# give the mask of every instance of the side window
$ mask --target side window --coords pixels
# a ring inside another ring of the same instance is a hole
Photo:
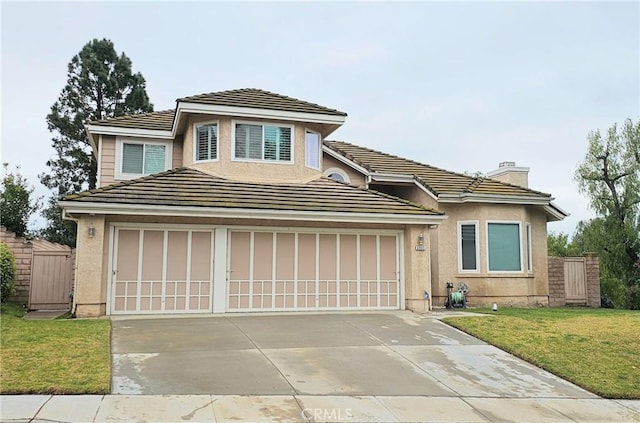
[[[118,176],[122,178],[130,178],[157,173],[167,170],[168,166],[168,146],[163,144],[140,143],[128,142],[122,142],[118,172]]]
[[[461,272],[474,271],[479,271],[479,259],[478,236],[478,222],[474,221],[475,222],[458,222],[458,255],[459,269]]]
[[[195,133],[196,138],[195,143],[195,161],[199,161],[216,160],[218,157],[218,137],[217,124],[206,124],[197,126]]]
[[[532,272],[533,261],[532,258],[532,237],[531,224],[526,222],[525,227],[525,237],[526,237],[525,241],[526,255],[525,255],[527,262],[527,271]]]
[[[310,131],[306,131],[305,137],[306,141],[305,150],[305,165],[310,168],[319,169],[320,167],[320,135],[316,133]]]
[[[505,272],[522,272],[521,253],[520,222],[509,222],[489,222],[487,226],[488,271]]]

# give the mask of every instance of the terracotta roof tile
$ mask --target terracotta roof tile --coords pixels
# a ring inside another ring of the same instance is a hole
[[[241,107],[298,112],[339,116],[348,116],[343,112],[316,104],[260,89],[247,88],[245,89],[239,89],[195,95],[178,99],[177,102],[186,102],[207,104],[223,106]]]
[[[548,194],[483,177],[479,178],[449,171],[425,164],[341,141],[325,141],[324,145],[371,172],[410,175],[415,177],[428,189],[437,195],[444,194],[451,194],[458,195],[466,193],[485,194],[510,195],[550,197]]]
[[[441,215],[441,213],[401,199],[373,191],[354,187],[325,178],[321,178],[305,184],[265,184],[241,182],[224,179],[190,168],[179,168],[173,170],[68,196],[64,201],[119,204],[221,208],[233,208],[274,210],[376,213],[410,215]]]

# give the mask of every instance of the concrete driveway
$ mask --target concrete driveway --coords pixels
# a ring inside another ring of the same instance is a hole
[[[378,312],[370,313],[259,315],[227,315],[218,317],[138,318],[114,318],[112,339],[113,375],[112,394],[164,394],[406,396],[496,398],[599,398],[584,390],[446,325],[436,319],[407,312]]]

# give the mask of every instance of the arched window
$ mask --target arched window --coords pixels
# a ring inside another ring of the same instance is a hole
[[[350,179],[346,172],[345,173],[342,169],[336,168],[329,168],[323,172],[324,176],[325,176],[336,181],[345,183],[350,184]]]

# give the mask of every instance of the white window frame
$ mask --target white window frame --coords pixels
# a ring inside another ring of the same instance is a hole
[[[459,273],[480,273],[480,251],[479,220],[469,220],[467,221],[457,221],[457,245],[458,253],[457,251],[458,261],[458,269]],[[476,269],[463,269],[462,242],[462,225],[474,225],[475,229],[475,243]]]
[[[164,171],[170,170],[171,168],[173,152],[173,142],[170,140],[167,141],[149,140],[137,138],[122,138],[120,137],[116,139],[115,164],[114,179],[119,180],[128,180],[150,175],[147,173],[122,173],[123,157],[123,150],[124,152],[123,144],[161,145],[165,146],[165,167]]]
[[[505,274],[524,273],[524,254],[523,243],[522,228],[523,226],[521,221],[499,220],[487,220],[485,224],[485,228],[486,256],[486,264],[488,273],[497,274]],[[520,258],[520,270],[490,270],[490,259],[489,236],[489,225],[493,223],[494,224],[509,224],[518,225],[519,242]]]
[[[320,133],[316,131],[305,129],[305,166],[309,168],[319,170],[322,166],[322,138]],[[318,136],[317,152],[318,158],[318,166],[313,166],[309,164],[310,158],[309,150],[307,142],[307,134],[314,134]]]
[[[193,126],[193,162],[198,163],[215,162],[219,161],[220,155],[220,126],[219,121],[215,120],[210,121],[206,121],[195,123]],[[198,160],[197,156],[198,154],[197,148],[198,140],[198,128],[202,126],[207,126],[210,125],[216,125],[217,134],[216,139],[216,159]]]
[[[347,173],[343,170],[339,168],[333,167],[327,169],[323,172],[323,176],[329,178],[329,174],[336,173],[342,176],[344,180],[344,183],[350,184],[351,182],[349,177]]]
[[[532,247],[532,231],[530,222],[525,222],[525,244],[526,252],[527,264],[526,268],[527,272],[532,273],[533,271],[533,262],[532,258],[533,254]]]
[[[268,164],[294,164],[295,150],[294,151],[295,141],[295,125],[271,122],[252,121],[236,120],[232,120],[231,142],[232,146],[231,151],[231,160],[237,162],[267,163]],[[286,127],[291,129],[291,136],[290,159],[289,161],[281,160],[253,159],[247,158],[237,158],[235,153],[236,139],[236,126],[239,124],[254,125],[263,127],[263,140],[262,138],[263,155],[264,157],[264,126]]]

